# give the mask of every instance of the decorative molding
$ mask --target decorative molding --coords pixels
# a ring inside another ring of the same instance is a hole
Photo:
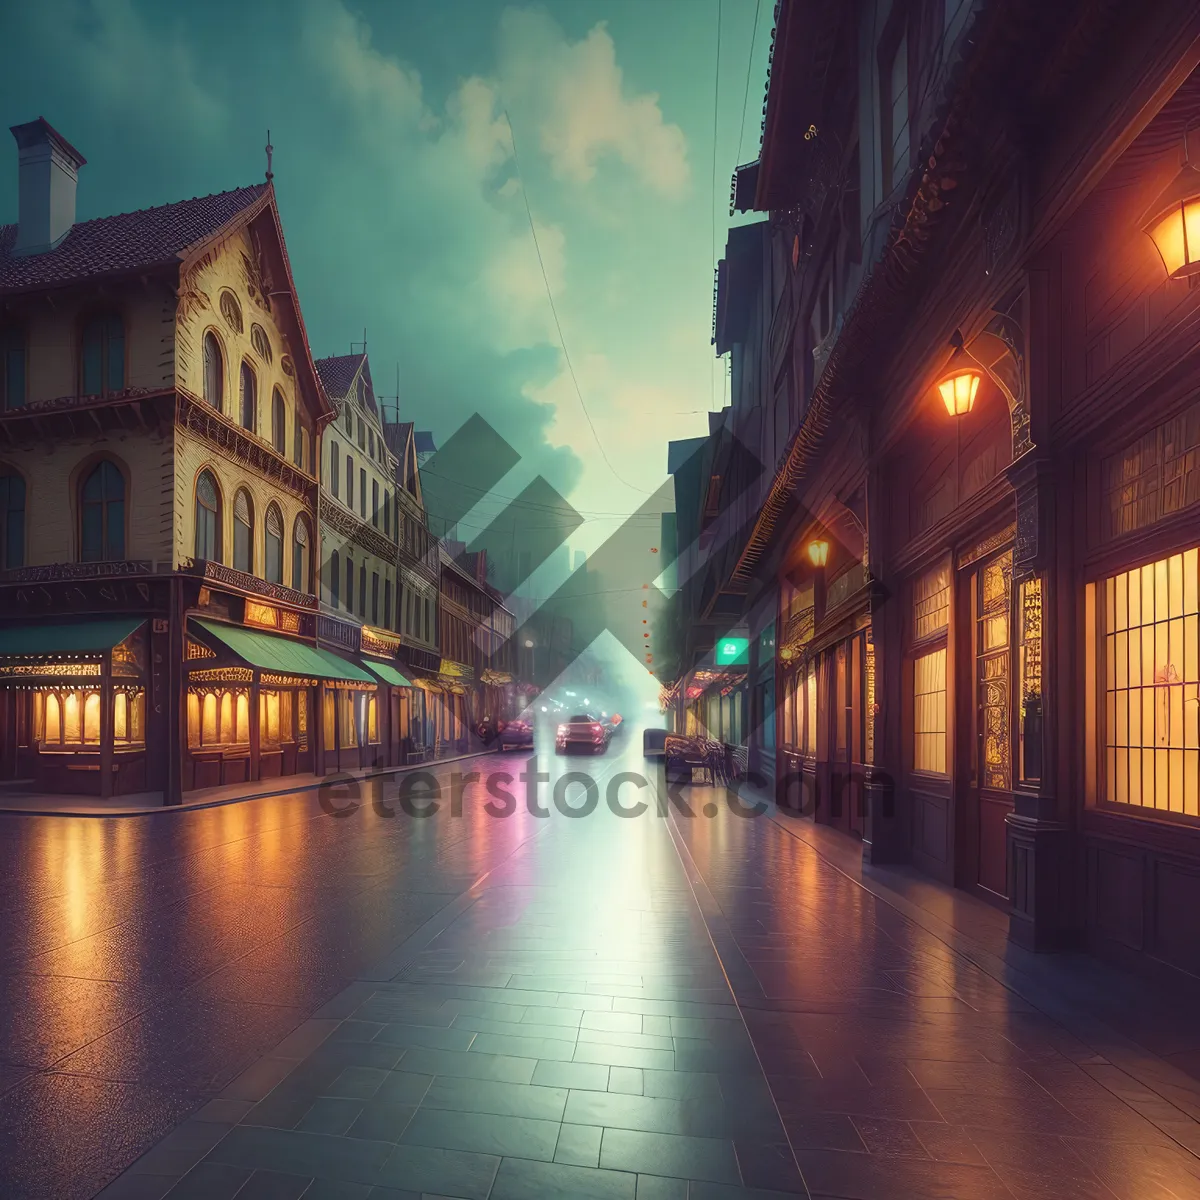
[[[399,635],[386,630],[368,626],[362,626],[360,632],[360,652],[372,654],[376,656],[390,659],[395,657],[402,643]]]
[[[176,391],[177,399],[176,423],[199,440],[237,462],[248,471],[280,487],[308,504],[311,516],[316,506],[316,480],[298,468],[285,456],[232,422],[211,406],[179,387]]]
[[[205,560],[197,561],[189,559],[182,562],[179,567],[180,573],[201,578],[251,594],[265,597],[306,611],[315,611],[318,606],[317,596],[305,594],[284,585],[268,582],[249,574],[225,565]]]
[[[962,569],[982,559],[994,551],[1012,543],[1016,537],[1017,527],[1014,523],[978,541],[966,549],[960,552],[957,558],[957,568]]]
[[[227,666],[223,667],[194,669],[189,672],[189,682],[194,683],[212,682],[223,683],[248,683],[253,682],[253,669],[249,667],[237,666]]]
[[[0,572],[0,582],[11,583],[40,583],[154,575],[154,563],[142,560],[130,561],[70,563],[58,563],[12,569]]]
[[[361,626],[342,621],[325,614],[318,614],[316,622],[318,640],[333,643],[354,653],[359,652],[361,641]]]
[[[395,561],[397,549],[396,545],[371,526],[359,520],[337,502],[326,502],[321,504],[321,522],[345,538],[356,544],[374,556],[390,563]]]

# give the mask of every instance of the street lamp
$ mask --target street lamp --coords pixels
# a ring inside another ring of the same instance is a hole
[[[1200,170],[1189,160],[1188,133],[1197,123],[1194,118],[1184,130],[1184,161],[1177,175],[1156,200],[1143,224],[1143,230],[1154,242],[1170,278],[1181,279],[1200,272]]]
[[[829,548],[828,541],[821,539],[810,541],[807,550],[809,558],[814,567],[823,568],[827,563]]]
[[[954,351],[945,373],[936,386],[949,416],[960,417],[972,411],[982,376],[980,364],[968,354],[964,347],[961,333],[956,330],[952,338]]]

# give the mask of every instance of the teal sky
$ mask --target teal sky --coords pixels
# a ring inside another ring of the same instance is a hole
[[[0,42],[9,47],[0,92],[5,125],[43,115],[87,156],[78,191],[80,219],[159,204],[262,179],[266,128],[271,130],[279,205],[314,356],[346,352],[365,327],[378,390],[390,395],[399,363],[400,414],[444,439],[477,410],[520,451],[523,463],[496,491],[511,496],[539,470],[587,517],[574,543],[588,549],[663,481],[668,438],[696,435],[725,393],[724,364],[714,364],[710,342],[713,267],[728,224],[728,184],[742,138],[742,160],[756,157],[772,0],[564,0],[532,7],[479,0],[406,0],[349,6],[338,0],[214,0],[199,6],[116,0],[40,0],[0,12]],[[595,432],[589,426],[563,356],[522,195],[523,182],[562,331]],[[16,218],[16,153],[13,145],[0,176],[0,221]],[[713,167],[718,8],[721,22],[715,189]],[[467,520],[480,526],[499,504],[483,502]]]

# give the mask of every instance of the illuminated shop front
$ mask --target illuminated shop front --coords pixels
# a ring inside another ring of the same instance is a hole
[[[186,653],[187,666],[185,790],[363,765],[374,759],[369,749],[380,741],[376,679],[344,658],[301,641],[259,630],[194,618],[190,621]],[[319,744],[313,718],[320,702],[325,736]]]
[[[0,700],[8,774],[32,780],[36,789],[107,796],[133,793],[146,788],[146,642],[144,617],[112,619],[0,629]]]
[[[405,765],[411,758],[413,719],[413,695],[418,691],[409,679],[398,670],[396,662],[402,643],[398,636],[380,628],[365,626],[360,631],[361,663],[377,682],[374,713],[369,708],[364,718],[369,744],[377,746],[376,760],[380,765],[396,766]]]

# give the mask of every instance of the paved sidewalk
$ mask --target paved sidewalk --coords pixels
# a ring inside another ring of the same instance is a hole
[[[1055,1016],[1021,993],[1021,974],[1002,981],[1003,959],[968,941],[930,896],[904,897],[905,883],[857,879],[814,846],[824,834],[777,817],[743,820],[723,809],[712,819],[615,818],[600,808],[585,821],[550,816],[507,858],[161,1142],[102,1194],[107,1200],[284,1197],[395,1200],[425,1195],[483,1200],[583,1197],[618,1200],[764,1200],[800,1195],[878,1200],[1033,1200],[1044,1197],[1181,1200],[1200,1195],[1199,1129],[1183,1088],[1175,1100],[1133,1078],[1109,1056],[1130,1050],[1155,1059],[1067,996],[1046,992]],[[1098,967],[1091,979],[1122,980]]]
[[[314,790],[334,779],[333,775],[321,776],[310,772],[283,777],[231,784],[185,792],[180,805],[164,806],[162,791],[136,793],[105,800],[91,796],[37,792],[5,787],[0,789],[0,815],[99,817],[139,816],[208,808],[262,798]],[[337,774],[338,779],[352,778],[361,781],[381,776],[434,768],[495,752],[481,749],[469,753],[402,767],[374,767],[350,770]]]

